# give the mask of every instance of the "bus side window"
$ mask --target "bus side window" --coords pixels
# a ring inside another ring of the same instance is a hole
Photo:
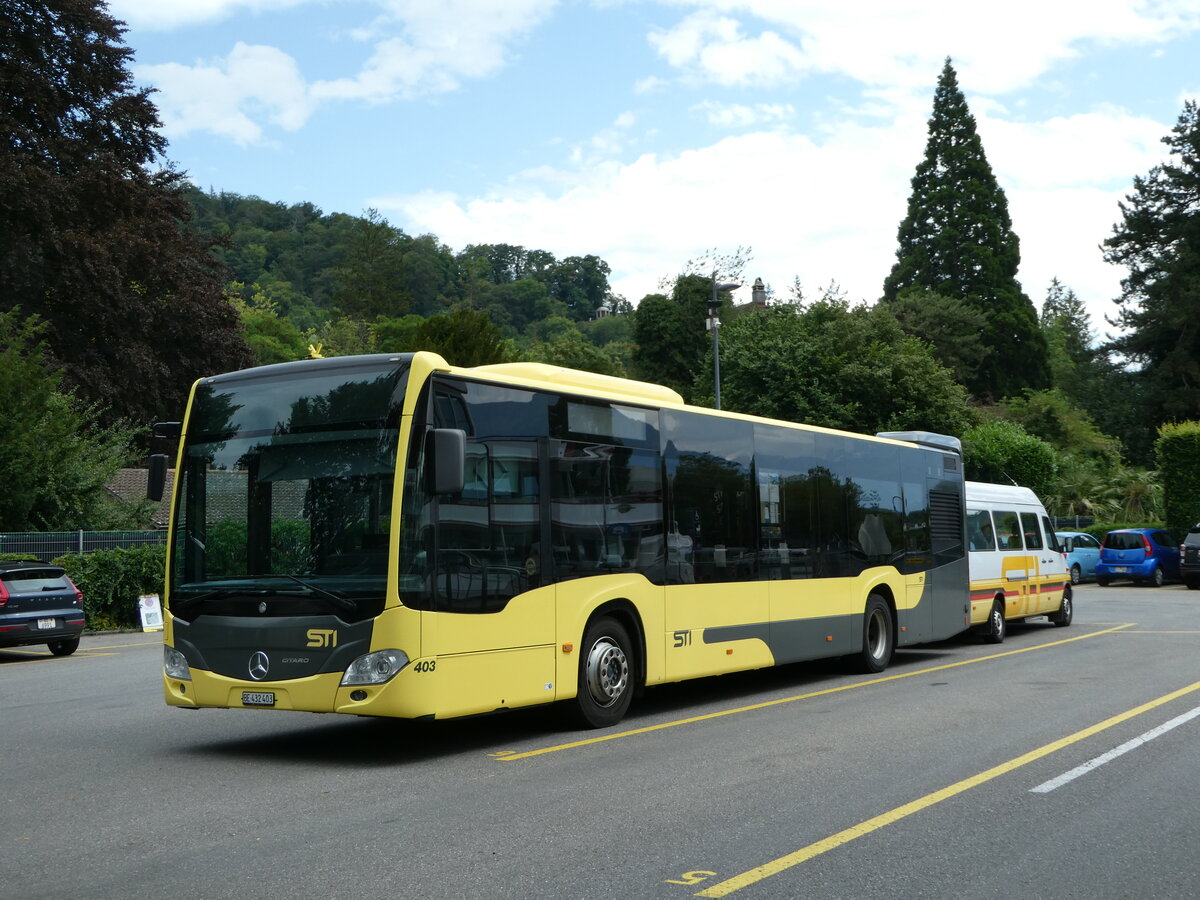
[[[1022,550],[1022,543],[1020,523],[1018,515],[1015,511],[994,511],[994,516],[997,538],[997,546],[1003,550]]]
[[[1021,512],[1022,529],[1024,533],[1025,541],[1025,545],[1027,549],[1043,549],[1043,543],[1037,514],[1030,512]]]
[[[987,510],[968,510],[967,517],[967,526],[969,550],[974,551],[992,551],[996,549],[996,541],[990,514]]]

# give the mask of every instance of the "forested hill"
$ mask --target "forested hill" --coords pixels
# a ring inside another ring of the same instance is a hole
[[[602,303],[625,309],[628,305],[610,293],[608,263],[593,254],[559,259],[547,251],[504,244],[468,246],[457,253],[431,235],[412,236],[393,226],[371,209],[362,216],[325,214],[311,203],[284,204],[223,192],[206,192],[193,188],[188,195],[195,212],[193,224],[201,233],[225,236],[226,246],[215,251],[231,270],[237,292],[248,302],[257,296],[259,306],[269,303],[301,331],[320,330],[328,321],[347,318],[364,323],[413,315],[427,318],[463,305],[485,312],[509,339],[521,338],[533,323],[557,316],[579,324],[593,320]]]

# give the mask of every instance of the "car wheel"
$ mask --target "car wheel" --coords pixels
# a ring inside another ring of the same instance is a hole
[[[1196,590],[1200,589],[1200,580],[1195,579],[1191,579],[1186,582],[1186,587],[1190,590]]]
[[[1149,580],[1149,584],[1154,587],[1161,587],[1165,581],[1165,577],[1161,567],[1155,567]]]
[[[614,619],[605,617],[592,622],[585,632],[579,664],[578,687],[575,712],[577,721],[586,727],[601,728],[616,724],[626,714],[632,699],[635,682],[631,643],[625,628]]]
[[[79,637],[57,640],[48,642],[47,646],[54,656],[68,656],[74,653],[78,648],[80,641]]]
[[[885,601],[877,594],[873,593],[868,596],[864,617],[863,626],[862,649],[858,655],[858,668],[865,673],[878,673],[885,670],[891,659],[894,647],[894,636],[890,611]]]
[[[1082,581],[1081,568],[1078,563],[1072,565],[1070,572],[1070,580],[1073,585],[1077,585]]]
[[[1059,610],[1048,617],[1052,624],[1058,627],[1065,627],[1071,624],[1073,617],[1073,598],[1071,589],[1068,587],[1064,592],[1062,601]]]
[[[1000,601],[995,600],[989,614],[986,632],[984,638],[986,642],[996,644],[1002,643],[1006,636],[1006,624],[1003,608]]]
[[[1111,579],[1104,577],[1097,577],[1096,580],[1097,585],[1101,587],[1106,587],[1111,583]]]

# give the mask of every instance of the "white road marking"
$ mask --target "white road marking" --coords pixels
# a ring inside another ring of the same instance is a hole
[[[1152,740],[1195,718],[1200,715],[1200,706],[1189,711],[1059,776],[1031,789],[1034,793],[1048,793],[1124,754],[1140,747]]]

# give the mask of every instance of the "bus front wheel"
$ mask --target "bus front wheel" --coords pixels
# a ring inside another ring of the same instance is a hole
[[[616,724],[627,712],[633,695],[635,676],[632,660],[632,645],[626,629],[614,618],[602,617],[589,624],[584,636],[579,664],[578,687],[575,711],[578,722],[585,727],[602,728]]]
[[[858,657],[859,668],[866,673],[878,673],[885,670],[891,659],[895,642],[890,611],[886,602],[877,594],[872,593],[867,600],[864,616],[862,649]]]

